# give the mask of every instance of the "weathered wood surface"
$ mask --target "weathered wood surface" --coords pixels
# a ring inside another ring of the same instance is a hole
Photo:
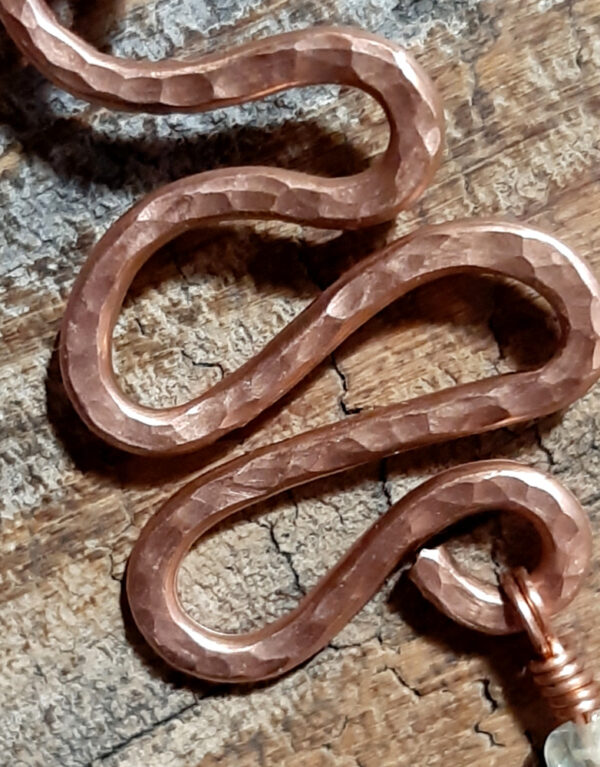
[[[216,688],[174,675],[147,650],[129,619],[120,586],[126,558],[141,527],[163,498],[208,464],[364,408],[538,361],[552,349],[552,330],[542,306],[491,280],[452,279],[413,294],[370,323],[290,396],[256,424],[198,455],[174,462],[141,460],[113,451],[90,436],[69,408],[60,383],[54,346],[69,285],[93,242],[141,194],[185,173],[223,165],[266,162],[335,175],[361,166],[386,142],[383,115],[361,94],[322,88],[279,95],[262,103],[194,117],[123,116],[88,107],[50,86],[22,62],[3,33],[0,37],[0,409],[0,554],[0,762],[14,766],[50,765],[365,767],[408,765],[534,765],[550,721],[522,670],[529,651],[522,639],[483,639],[440,618],[404,581],[389,585],[316,659],[277,682],[249,689]],[[157,257],[136,282],[116,330],[116,356],[122,382],[144,403],[182,402],[246,360],[348,264],[417,224],[492,212],[545,226],[600,268],[600,1],[515,0],[432,2],[425,0],[206,3],[201,0],[103,0],[78,9],[73,24],[90,39],[125,55],[160,55],[228,47],[244,39],[324,21],[359,24],[407,44],[436,80],[447,106],[448,146],[442,169],[416,209],[376,231],[337,236],[273,224],[200,233]],[[444,466],[479,457],[508,456],[551,470],[579,495],[592,517],[596,534],[596,563],[585,589],[561,623],[576,629],[593,664],[600,665],[600,455],[598,443],[599,387],[565,414],[543,422],[393,459],[298,491],[200,544],[187,560],[180,586],[185,604],[219,628],[244,629],[288,610],[362,530],[408,489]],[[463,538],[462,553],[483,569],[487,560],[490,525]]]

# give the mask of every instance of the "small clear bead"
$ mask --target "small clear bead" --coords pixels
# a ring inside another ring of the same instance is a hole
[[[557,727],[548,737],[545,744],[544,753],[547,767],[600,767],[600,712],[595,712],[588,723],[583,725],[577,725],[573,722],[568,722]]]

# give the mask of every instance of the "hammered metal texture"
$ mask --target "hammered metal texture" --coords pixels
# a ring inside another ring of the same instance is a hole
[[[409,55],[392,43],[357,30],[322,28],[283,35],[196,60],[155,62],[126,61],[102,54],[60,25],[43,0],[0,0],[0,17],[25,55],[50,79],[76,95],[114,108],[153,112],[202,111],[255,99],[293,86],[334,83],[360,88],[381,102],[391,125],[388,149],[364,173],[332,180],[274,168],[233,168],[195,175],[158,190],[132,209],[101,239],[77,280],[63,324],[60,355],[65,385],[80,415],[95,432],[121,448],[142,453],[190,452],[249,422],[288,391],[356,329],[385,306],[418,285],[455,272],[476,272],[509,277],[537,289],[553,306],[561,326],[561,345],[552,360],[540,369],[496,377],[372,411],[259,450],[204,475],[179,492],[147,525],[132,555],[126,584],[135,620],[151,645],[172,665],[194,675],[221,681],[249,681],[281,674],[316,652],[362,607],[401,558],[453,522],[484,509],[501,508],[527,516],[540,533],[545,556],[532,576],[550,610],[562,607],[575,593],[589,560],[589,527],[576,501],[551,478],[508,462],[491,462],[446,472],[406,497],[368,531],[292,613],[260,631],[241,636],[222,635],[196,624],[182,611],[176,593],[177,569],[193,542],[228,515],[292,486],[412,447],[500,427],[558,410],[581,396],[598,376],[598,286],[584,264],[558,241],[535,230],[502,222],[478,221],[432,227],[391,245],[342,277],[248,363],[197,399],[176,408],[153,410],[129,401],[116,384],[111,358],[112,331],[123,299],[137,271],[158,248],[187,229],[222,219],[271,218],[325,227],[354,228],[386,220],[420,196],[438,164],[443,138],[442,108],[431,82]],[[418,556],[413,576],[423,590],[456,618],[478,629],[499,633],[517,630],[497,591],[459,572],[445,553],[439,551]]]
[[[541,536],[542,558],[531,576],[550,610],[560,609],[574,596],[588,567],[591,551],[591,534],[588,519],[575,498],[552,477],[511,461],[489,461],[469,464],[439,474],[404,497],[381,517],[301,601],[295,610],[259,630],[241,635],[223,634],[199,625],[184,612],[176,595],[177,568],[192,544],[226,517],[306,479],[339,469],[339,445],[312,433],[251,453],[203,475],[171,499],[147,524],[132,553],[127,570],[127,593],[136,623],[151,646],[171,665],[194,676],[221,682],[250,682],[279,675],[301,663],[327,644],[378,589],[402,558],[455,522],[481,511],[503,509],[521,515],[531,521]],[[420,579],[445,600],[446,612],[473,627],[497,634],[523,630],[519,619],[508,612],[500,594],[482,583],[490,598],[483,602],[477,588],[471,595],[463,588],[458,601],[451,585],[449,592],[442,585],[448,575],[444,567],[434,570],[429,566]],[[350,454],[360,445],[361,435],[347,435],[343,443]],[[453,582],[458,575],[452,570],[450,577]]]
[[[139,452],[164,453],[193,450],[249,420],[273,401],[271,362],[251,366],[257,373],[249,383],[246,368],[228,379],[228,384],[182,406],[160,411],[144,408],[126,399],[114,379],[110,354],[114,321],[133,277],[154,251],[185,230],[218,220],[253,217],[286,220],[322,227],[355,228],[387,220],[414,201],[427,186],[439,162],[443,141],[443,112],[439,97],[426,74],[406,51],[390,42],[357,29],[320,27],[253,42],[229,52],[194,60],[158,62],[125,60],[102,54],[62,26],[43,0],[0,0],[0,18],[25,55],[51,80],[80,97],[112,107],[151,112],[201,111],[252,100],[287,88],[320,83],[343,84],[364,90],[382,104],[390,124],[390,140],[387,149],[366,171],[346,178],[325,179],[299,172],[265,167],[219,169],[186,178],[152,193],[117,222],[92,252],[71,293],[61,334],[61,365],[68,393],[83,420],[100,436],[123,449]],[[308,361],[280,382],[287,390],[306,373]]]
[[[132,277],[154,250],[186,229],[217,219],[255,217],[291,220],[323,227],[359,227],[390,219],[419,196],[427,186],[438,164],[443,144],[443,110],[436,89],[422,69],[403,47],[358,29],[321,27],[282,35],[250,43],[230,51],[193,59],[158,62],[126,60],[103,54],[63,27],[43,0],[0,0],[0,17],[20,49],[38,69],[55,83],[81,98],[111,107],[146,112],[189,112],[204,111],[257,99],[289,88],[317,84],[340,84],[364,90],[382,104],[391,127],[388,149],[364,172],[343,178],[325,179],[312,175],[277,168],[255,167],[222,169],[189,177],[153,193],[120,220],[96,248],[76,285],[68,311],[67,334],[70,325],[95,323],[98,344],[109,343],[103,334],[107,313],[118,309]]]
[[[561,243],[539,231],[515,224],[485,221],[468,221],[427,228],[384,249],[347,272],[248,362],[192,402],[164,410],[143,407],[129,400],[119,389],[113,372],[110,349],[113,324],[124,287],[131,280],[135,267],[122,260],[119,248],[110,258],[111,267],[99,266],[110,249],[101,248],[100,261],[89,261],[72,295],[62,332],[61,358],[64,380],[80,413],[93,430],[117,446],[143,453],[172,453],[192,451],[251,421],[296,385],[354,331],[384,307],[417,286],[451,273],[478,272],[512,278],[536,289],[551,303],[562,325],[562,344],[553,359],[540,369],[493,378],[435,393],[397,406],[364,413],[321,434],[330,451],[339,452],[346,434],[352,434],[362,462],[394,451],[495,428],[557,411],[581,396],[598,377],[600,360],[598,351],[599,287],[587,267]]]
[[[132,553],[128,571],[127,590],[134,617],[146,639],[169,663],[191,674],[216,680],[247,681],[277,675],[301,662],[322,647],[370,597],[402,556],[462,516],[489,508],[514,510],[531,518],[538,530],[547,555],[532,578],[550,612],[563,606],[574,596],[590,557],[589,526],[574,498],[552,479],[519,465],[497,462],[466,467],[433,480],[421,494],[411,495],[367,533],[291,614],[260,632],[242,637],[223,636],[197,625],[183,613],[176,596],[177,569],[184,555],[200,536],[227,516],[291,487],[403,450],[504,426],[557,410],[582,395],[600,373],[600,288],[586,266],[560,242],[526,226],[488,221],[474,221],[430,227],[383,250],[350,271],[324,293],[256,358],[239,371],[243,393],[281,391],[285,374],[301,377],[356,328],[388,303],[419,284],[459,271],[502,275],[535,288],[555,309],[562,333],[556,355],[541,368],[494,377],[373,410],[260,449],[204,475],[184,488],[148,523]],[[482,631],[501,633],[520,630],[522,625],[507,613],[501,594],[459,572],[444,552],[419,556],[412,576],[428,597],[457,620]],[[227,378],[218,392],[231,392]]]

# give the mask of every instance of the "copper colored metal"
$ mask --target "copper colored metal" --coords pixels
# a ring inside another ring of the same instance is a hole
[[[591,714],[600,709],[600,688],[591,673],[584,667],[570,643],[566,643],[557,636],[552,627],[545,603],[539,591],[524,570],[521,568],[513,572],[506,574],[502,580],[503,589],[532,642],[537,653],[542,659],[531,662],[530,667],[534,679],[557,719],[562,722],[573,721],[582,723],[588,720]]]
[[[137,271],[157,249],[187,229],[224,219],[261,218],[288,220],[320,227],[356,228],[393,218],[399,210],[411,204],[427,186],[439,162],[443,141],[443,110],[435,88],[423,70],[405,50],[391,42],[358,29],[319,27],[252,42],[230,51],[192,59],[159,62],[124,60],[101,53],[61,25],[43,0],[0,0],[0,18],[25,55],[51,80],[77,96],[112,107],[150,112],[203,111],[256,99],[292,87],[323,83],[340,84],[365,90],[383,106],[389,122],[391,139],[385,152],[363,173],[334,180],[267,166],[221,169],[185,178],[146,197],[115,224],[95,247],[75,284],[66,311],[61,336],[61,365],[68,392],[79,414],[98,435],[121,448],[141,453],[174,453],[193,450],[248,422],[302,378],[322,357],[314,328],[301,326],[316,315],[323,302],[247,366],[227,379],[227,383],[182,406],[159,410],[143,407],[127,399],[114,378],[111,349],[113,329],[122,301]],[[342,332],[353,322],[338,322]]]
[[[499,222],[472,221],[427,228],[381,251],[343,276],[239,373],[249,392],[284,391],[281,381],[295,369],[299,378],[377,311],[410,289],[441,276],[461,271],[509,277],[536,288],[554,307],[562,330],[556,355],[541,368],[478,381],[361,414],[263,448],[210,471],[189,484],[168,502],[146,526],[132,553],[128,569],[127,590],[134,618],[149,643],[171,664],[187,673],[218,681],[250,681],[274,676],[294,667],[324,646],[375,592],[399,561],[449,524],[484,509],[506,509],[528,517],[540,533],[544,556],[531,577],[551,613],[572,600],[588,565],[590,554],[590,526],[575,498],[553,479],[518,464],[500,461],[471,465],[442,474],[405,498],[376,523],[289,615],[257,632],[240,636],[221,634],[193,622],[183,610],[177,596],[177,571],[182,559],[194,542],[226,517],[289,488],[401,451],[522,421],[562,407],[579,396],[598,378],[600,357],[598,329],[599,287],[586,266],[560,242],[531,228]],[[412,572],[423,591],[455,619],[481,631],[503,633],[522,630],[522,624],[506,608],[502,593],[461,573],[447,555],[420,554]]]
[[[355,228],[387,220],[414,201],[427,186],[439,162],[443,141],[443,110],[433,84],[407,51],[384,39],[356,29],[320,27],[253,42],[226,53],[213,54],[194,60],[157,62],[125,60],[102,54],[62,26],[43,0],[0,0],[0,15],[13,39],[39,70],[63,88],[83,98],[112,107],[150,112],[203,111],[256,99],[292,87],[324,83],[341,84],[363,89],[383,106],[391,128],[388,149],[364,172],[343,178],[328,179],[278,168],[252,167],[222,169],[185,178],[146,197],[113,226],[92,252],[72,291],[61,332],[61,364],[68,391],[78,412],[90,427],[109,442],[135,452],[169,453],[193,450],[251,419],[276,398],[266,379],[272,379],[269,362],[254,366],[260,383],[247,368],[228,379],[228,384],[182,406],[158,411],[131,403],[115,382],[110,351],[114,323],[127,290],[136,273],[156,249],[189,228],[225,219],[258,218],[289,220],[320,227]],[[288,390],[309,368],[296,366],[281,384]]]
[[[134,249],[154,226],[149,218],[131,243],[135,265],[119,247],[111,249],[109,241],[118,236],[119,224],[107,236],[80,275],[68,305],[61,336],[61,363],[65,384],[78,411],[95,432],[117,446],[139,453],[177,453],[193,451],[250,422],[291,389],[359,327],[390,303],[420,285],[453,273],[475,273],[509,277],[534,288],[549,300],[561,324],[561,343],[555,356],[540,369],[496,377],[417,398],[408,403],[370,411],[329,429],[320,437],[335,454],[341,437],[357,433],[365,434],[355,446],[363,462],[391,452],[503,426],[555,412],[579,398],[598,377],[600,361],[598,334],[600,289],[586,265],[557,240],[534,229],[506,222],[468,221],[425,228],[379,252],[347,272],[260,351],[254,358],[197,398],[183,405],[158,411],[132,402],[121,390],[112,371],[111,334],[123,294],[139,264],[139,253]],[[334,463],[344,469],[344,458]]]
[[[325,179],[297,172],[261,167],[223,169],[183,179],[150,195],[121,218],[98,243],[77,280],[68,305],[61,334],[60,362],[69,397],[90,428],[114,445],[137,453],[168,454],[192,451],[247,423],[285,394],[356,329],[392,301],[417,286],[451,273],[470,272],[509,277],[537,289],[551,304],[560,322],[561,340],[554,358],[541,368],[488,379],[372,411],[256,451],[205,474],[183,489],[147,524],[131,556],[126,585],[134,617],[149,643],[172,665],[195,676],[222,681],[250,681],[282,674],[322,648],[375,592],[400,559],[452,523],[481,510],[502,508],[528,517],[540,532],[544,554],[531,579],[551,612],[574,597],[590,556],[589,525],[577,502],[550,477],[506,461],[488,462],[447,471],[406,496],[372,527],[290,614],[254,633],[226,635],[196,624],[183,610],[177,595],[177,568],[193,543],[227,516],[293,486],[403,450],[531,419],[564,407],[584,393],[599,375],[598,312],[600,289],[586,266],[560,242],[531,228],[494,221],[461,222],[425,229],[386,248],[344,275],[247,364],[195,400],[177,407],[155,411],[128,400],[116,381],[112,365],[112,331],[124,297],[137,271],[157,249],[187,229],[226,219],[271,218],[333,228],[357,228],[389,219],[421,195],[438,164],[443,140],[442,107],[431,82],[407,52],[388,41],[358,30],[321,27],[250,43],[231,52],[182,61],[144,62],[119,59],[100,53],[62,26],[43,0],[0,0],[0,18],[25,55],[50,79],[76,95],[110,107],[149,112],[202,111],[256,99],[291,87],[332,82],[363,89],[381,103],[391,124],[388,149],[365,172],[345,178]],[[505,610],[500,593],[460,572],[444,551],[417,555],[413,577],[428,594],[458,620],[484,631],[503,633],[519,630],[520,622]]]
[[[337,468],[341,449],[355,455],[363,435],[359,431],[347,434],[341,443],[333,443],[310,432],[240,457],[197,478],[174,497],[148,522],[133,550],[127,570],[127,594],[136,623],[151,646],[170,664],[193,676],[224,682],[247,682],[276,676],[300,664],[327,644],[378,589],[402,559],[416,552],[426,541],[458,521],[481,511],[503,509],[529,519],[539,532],[542,548],[541,562],[530,576],[550,611],[557,611],[573,598],[587,570],[591,549],[589,520],[574,497],[552,477],[511,461],[491,461],[469,464],[439,474],[404,497],[381,517],[301,601],[294,611],[256,631],[242,635],[224,634],[200,625],[186,614],[177,595],[177,574],[180,563],[192,545],[224,519],[268,497]],[[507,610],[502,594],[491,586],[478,585],[471,591],[465,585],[457,601],[448,590],[444,595],[446,610],[456,619],[485,632],[506,633],[523,630],[520,620]],[[442,564],[435,569],[436,580],[453,582],[462,575],[455,566]],[[479,589],[483,588],[490,598],[482,602]],[[434,574],[430,564],[429,584]]]

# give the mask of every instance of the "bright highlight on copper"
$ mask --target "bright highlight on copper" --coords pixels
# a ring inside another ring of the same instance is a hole
[[[72,290],[62,328],[60,357],[64,380],[75,407],[91,429],[106,440],[126,450],[143,453],[191,451],[250,420],[277,398],[271,389],[273,364],[269,358],[231,376],[226,385],[179,407],[155,411],[132,402],[123,394],[113,374],[111,348],[113,327],[125,295],[137,271],[157,249],[187,229],[225,219],[264,218],[293,221],[319,227],[356,228],[390,219],[422,194],[438,165],[443,139],[443,115],[440,100],[427,75],[404,49],[386,40],[356,29],[320,27],[253,42],[225,53],[212,54],[195,60],[155,62],[126,60],[102,54],[61,25],[43,0],[0,0],[0,15],[13,39],[42,73],[70,92],[94,102],[118,108],[149,112],[196,112],[253,100],[292,87],[325,83],[352,86],[366,91],[382,105],[389,121],[390,139],[387,149],[366,171],[349,177],[330,179],[277,168],[251,167],[221,169],[182,179],[149,195],[110,228],[90,256]],[[288,390],[304,375],[303,363],[280,383]]]
[[[416,554],[416,581],[426,595],[454,619],[484,632],[502,634],[524,630],[520,619],[506,609],[506,600],[499,588],[473,579],[448,559],[435,565],[429,558],[426,570],[419,570],[420,549],[427,541],[458,521],[483,511],[504,510],[529,520],[539,533],[542,547],[541,562],[530,576],[550,613],[558,611],[574,597],[587,571],[591,550],[591,536],[588,518],[575,498],[555,478],[511,461],[488,461],[464,465],[439,474],[404,497],[363,534],[335,566],[303,598],[296,609],[257,631],[243,634],[225,634],[210,629],[191,619],[183,609],[177,594],[177,570],[190,547],[224,519],[294,485],[325,473],[327,457],[336,444],[316,439],[309,450],[305,434],[242,457],[200,476],[176,495],[148,522],[133,550],[127,569],[127,592],[135,621],[151,646],[170,664],[191,675],[220,682],[249,682],[276,676],[294,668],[326,645],[366,603],[405,557]],[[458,581],[461,585],[459,592],[453,587]]]
[[[284,673],[316,653],[354,616],[404,557],[413,556],[412,578],[427,597],[454,619],[481,631],[500,634],[527,629],[542,659],[532,671],[560,716],[580,721],[598,706],[598,688],[549,629],[548,617],[572,600],[590,563],[591,538],[588,520],[575,498],[552,477],[508,461],[478,462],[444,472],[407,495],[379,519],[289,614],[255,632],[235,636],[213,631],[189,618],[177,595],[177,569],[192,545],[225,518],[292,487],[405,450],[526,421],[560,410],[582,396],[600,375],[600,288],[585,264],[560,241],[533,228],[500,221],[465,221],[425,228],[381,250],[346,273],[246,364],[188,404],[156,410],[131,401],[119,387],[112,365],[112,333],[124,298],[137,272],[154,252],[186,230],[218,221],[255,218],[291,221],[316,227],[350,230],[388,220],[419,197],[433,176],[442,151],[444,126],[441,102],[429,78],[404,48],[357,29],[319,27],[248,43],[233,50],[192,59],[158,62],[125,60],[103,54],[61,25],[44,0],[0,0],[0,18],[23,53],[51,80],[77,96],[113,108],[146,112],[197,112],[254,100],[295,86],[338,84],[362,89],[381,104],[389,121],[390,139],[386,150],[362,174],[332,179],[270,167],[238,167],[207,172],[175,182],[146,197],[111,227],[89,256],[69,299],[61,332],[60,363],[68,395],[88,427],[116,447],[142,454],[176,454],[195,450],[250,422],[285,394],[372,316],[416,287],[450,274],[471,273],[511,279],[534,289],[548,301],[559,323],[559,343],[553,358],[538,368],[490,378],[370,411],[263,448],[203,474],[174,496],[146,525],[132,553],[127,574],[127,591],[135,621],[151,646],[173,666],[194,676],[225,682],[255,681]],[[503,510],[527,518],[539,534],[543,554],[532,574],[506,576],[503,591],[463,573],[444,549],[422,549],[428,540],[459,520],[485,510]]]

